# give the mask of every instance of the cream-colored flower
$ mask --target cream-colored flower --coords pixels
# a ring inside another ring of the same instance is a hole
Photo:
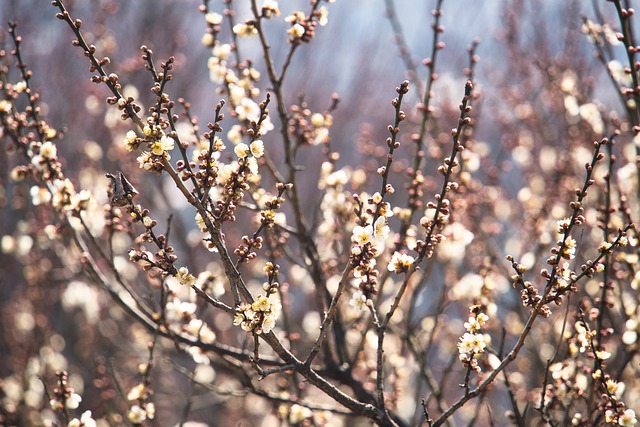
[[[209,70],[209,77],[211,81],[218,84],[222,84],[225,82],[228,70],[225,62],[216,57],[210,57],[207,62],[207,66]]]
[[[303,36],[305,32],[305,28],[300,24],[296,23],[287,31],[290,36],[294,39],[298,39],[302,37]]]
[[[183,301],[175,297],[172,301],[167,302],[165,309],[165,315],[168,322],[178,322],[190,319],[195,313],[197,308],[196,304],[191,302]]]
[[[12,107],[12,103],[6,100],[0,100],[0,112],[8,113],[11,112]]]
[[[267,334],[272,331],[275,326],[276,322],[276,317],[274,313],[269,313],[271,314],[266,315],[263,320],[260,329],[256,332],[258,333],[262,333]]]
[[[48,159],[55,159],[57,155],[57,149],[55,145],[50,141],[45,141],[42,145],[40,149],[40,154],[43,158]]]
[[[95,421],[92,417],[92,412],[88,410],[82,414],[80,419],[75,418],[70,421],[67,425],[67,427],[96,427],[97,425]]]
[[[213,47],[212,51],[212,55],[222,60],[228,60],[229,57],[231,53],[232,49],[230,44],[225,43],[223,44],[217,44]]]
[[[207,32],[203,34],[201,38],[201,44],[206,47],[210,47],[215,41],[213,34]]]
[[[251,151],[248,145],[244,143],[240,143],[234,147],[234,151],[236,155],[239,159],[242,159],[246,157],[250,154],[251,154]]]
[[[241,104],[242,100],[248,95],[245,88],[237,84],[229,83],[228,87],[229,93],[229,97],[233,104]]]
[[[271,131],[275,128],[271,120],[270,116],[268,116],[261,122],[260,131],[263,136],[265,135],[270,131]]]
[[[387,267],[388,270],[399,274],[408,270],[414,262],[414,258],[408,254],[402,253],[395,251]]]
[[[299,424],[305,420],[311,418],[313,415],[312,411],[308,408],[294,403],[291,407],[289,414],[289,422],[293,425]]]
[[[227,133],[227,137],[230,142],[235,145],[236,145],[242,142],[243,138],[242,131],[242,127],[239,125],[233,125],[229,130]]]
[[[195,277],[191,274],[190,274],[188,269],[185,267],[181,267],[176,275],[176,277],[179,281],[181,284],[185,285],[190,286],[194,285],[196,281]]]
[[[258,165],[257,161],[255,157],[250,157],[246,159],[246,164],[248,168],[252,175],[258,175],[259,171]]]
[[[567,228],[569,227],[570,223],[570,218],[566,218],[566,217],[561,220],[557,221],[558,230],[558,234],[562,235]]]
[[[599,108],[596,104],[590,103],[580,105],[579,109],[579,113],[580,117],[590,125],[593,129],[595,133],[600,134],[604,132],[605,128],[604,122]]]
[[[328,22],[328,9],[327,7],[323,5],[318,10],[318,22],[320,26],[326,26]]]
[[[156,409],[155,408],[155,404],[152,402],[150,402],[145,405],[145,410],[147,413],[147,417],[150,419],[154,419],[155,417],[155,413]]]
[[[145,216],[142,221],[144,226],[147,228],[151,228],[152,226],[153,221],[150,217],[146,216]]]
[[[570,236],[568,236],[565,241],[565,245],[563,253],[563,256],[568,259],[572,259],[575,258],[576,249],[577,243],[575,239]]]
[[[232,162],[234,163],[223,165],[218,171],[218,182],[224,185],[230,179],[232,175],[238,171],[238,162]]]
[[[356,310],[359,311],[363,310],[366,305],[367,300],[366,296],[360,291],[358,290],[356,291],[355,291],[350,301],[349,302],[349,306],[350,306]]]
[[[136,386],[132,387],[128,394],[127,395],[127,400],[131,401],[135,401],[140,399],[144,399],[148,393],[148,389],[147,388],[144,384],[140,383],[139,382]]]
[[[623,427],[632,427],[636,425],[638,421],[636,417],[635,411],[632,409],[628,409],[624,411],[624,413],[619,417],[618,422],[618,424]]]
[[[295,11],[290,15],[285,18],[285,21],[289,23],[297,23],[304,22],[306,19],[304,12],[299,11]]]
[[[77,409],[82,399],[80,395],[76,393],[71,393],[71,395],[70,396],[66,398],[65,403],[66,408],[71,409]]]
[[[260,311],[265,312],[269,310],[271,306],[271,304],[268,298],[264,296],[260,296],[257,300],[252,303],[252,310],[256,312]]]
[[[153,163],[151,160],[151,155],[150,153],[145,151],[141,155],[137,157],[138,164],[141,169],[149,170],[153,167]]]
[[[273,0],[265,0],[262,7],[262,14],[267,18],[271,18],[272,15],[276,16],[280,16],[280,12],[277,1]]]
[[[23,80],[21,81],[16,83],[13,88],[17,93],[23,93],[27,88],[27,83]]]
[[[82,211],[86,211],[89,207],[92,201],[92,194],[87,190],[81,190],[80,192],[71,194],[69,200],[70,208],[78,212]]]
[[[388,218],[393,216],[394,215],[393,210],[388,202],[382,202],[379,207],[379,211],[380,215]]]
[[[377,242],[381,243],[385,241],[390,233],[390,229],[387,224],[387,220],[385,216],[381,216],[374,222],[374,238]]]
[[[607,389],[608,393],[614,396],[619,399],[622,395],[625,389],[625,385],[624,382],[617,382],[611,379],[608,379],[605,384],[605,385]]]
[[[139,424],[146,420],[147,419],[147,415],[145,410],[138,405],[132,405],[130,409],[129,408],[128,417],[129,421],[134,424]]]
[[[487,322],[489,320],[489,316],[487,314],[483,313],[479,313],[476,315],[476,319],[480,325],[480,326],[484,326]]]
[[[137,135],[135,131],[131,130],[130,130],[126,133],[125,137],[124,144],[126,150],[130,152],[134,151],[137,147],[136,143],[137,139]]]
[[[251,153],[255,158],[259,158],[263,156],[264,154],[264,144],[262,140],[255,140],[257,141],[253,141],[250,145],[250,149]]]
[[[249,98],[243,97],[239,104],[235,109],[239,120],[244,121],[244,120],[255,121],[257,122],[260,116],[260,108],[258,104],[254,101]]]
[[[323,114],[319,113],[314,113],[311,117],[311,122],[314,127],[320,127],[325,126],[325,118]]]
[[[219,25],[221,24],[223,20],[223,16],[220,14],[212,12],[210,12],[205,15],[205,19],[208,24],[213,25]]]
[[[613,76],[617,83],[621,84],[628,87],[632,84],[632,79],[631,74],[626,72],[624,66],[620,62],[616,60],[611,60],[607,65],[608,68],[612,76]]]
[[[203,232],[207,231],[207,227],[203,218],[200,213],[196,213],[195,220],[195,222],[199,229]]]
[[[159,140],[153,142],[150,148],[152,153],[155,155],[160,156],[167,152],[172,150],[174,147],[174,139],[165,135]]]
[[[458,344],[458,349],[461,354],[473,354],[475,355],[483,353],[486,346],[486,342],[484,336],[481,334],[475,334],[467,332],[460,338],[460,342]]]
[[[355,244],[364,245],[370,241],[373,234],[373,228],[370,224],[365,226],[356,226],[353,231],[351,239]]]
[[[257,28],[253,25],[249,25],[245,23],[238,23],[240,24],[236,24],[233,28],[233,32],[237,35],[241,37],[249,37],[257,34],[258,33]]]
[[[32,204],[35,206],[48,203],[50,202],[52,197],[50,192],[45,188],[37,186],[32,186],[30,189],[30,193],[32,200]]]
[[[481,328],[481,326],[476,317],[472,316],[470,317],[469,317],[468,321],[464,323],[464,326],[467,331],[473,333],[478,332]]]

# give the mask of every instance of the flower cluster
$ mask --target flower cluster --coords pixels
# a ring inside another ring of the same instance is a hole
[[[273,301],[265,296],[259,295],[254,303],[248,304],[244,303],[239,306],[233,322],[234,325],[240,325],[243,330],[259,335],[270,333],[274,328],[282,307],[279,301]]]
[[[328,23],[328,10],[326,6],[322,6],[314,11],[311,16],[307,17],[303,11],[296,11],[289,15],[285,19],[291,26],[287,32],[289,35],[289,42],[295,44],[302,42],[308,42],[313,38],[315,34],[314,30],[317,24],[324,26]]]
[[[58,380],[58,384],[53,391],[53,397],[49,403],[50,407],[55,411],[63,412],[67,413],[68,410],[74,410],[78,408],[82,399],[80,395],[74,392],[74,389],[68,386],[68,374],[64,370],[56,373]],[[92,417],[92,412],[88,410],[83,412],[80,418],[73,418],[67,423],[67,427],[97,427],[96,421]]]
[[[65,409],[77,409],[82,401],[82,397],[75,392],[73,388],[67,386],[68,382],[68,376],[66,372],[62,371],[62,372],[57,373],[58,379],[58,387],[54,388],[53,392],[54,396],[49,403],[51,408],[56,411],[60,411]]]
[[[605,422],[612,424],[616,424],[623,427],[633,427],[637,425],[638,421],[635,411],[632,409],[626,409],[621,413],[617,413],[612,410],[607,410],[605,414]]]
[[[155,417],[155,404],[149,401],[151,395],[151,391],[149,387],[143,383],[140,383],[131,388],[127,395],[127,401],[132,402],[127,413],[127,417],[130,422],[135,425],[141,424],[143,422],[148,419],[152,421]],[[146,371],[147,367],[143,365],[140,369]]]
[[[375,245],[383,245],[389,236],[390,230],[388,223],[388,218],[393,216],[393,212],[388,202],[383,202],[380,193],[376,192],[373,196],[367,197],[369,206],[364,212],[360,211],[360,218],[359,225],[354,226],[351,239],[354,244],[361,247],[368,244]],[[367,195],[356,196],[357,203],[360,204],[360,200]]]
[[[22,181],[30,174],[43,181],[41,186],[32,186],[30,193],[34,205],[50,204],[58,211],[78,216],[83,212],[96,209],[97,205],[91,192],[87,190],[76,191],[73,183],[63,175],[58,156],[57,145],[49,139],[41,143],[35,142],[30,144],[27,153],[31,160],[29,167],[18,166],[11,171],[11,178],[16,181]],[[58,134],[53,129],[47,128],[46,133],[48,137],[53,138]]]
[[[330,128],[333,124],[334,120],[330,110],[336,107],[339,100],[335,95],[333,98],[333,104],[331,108],[323,113],[312,113],[304,100],[300,98],[299,103],[290,107],[291,115],[289,122],[289,132],[295,140],[298,145],[315,145],[328,144],[330,141]]]
[[[578,400],[582,394],[588,391],[590,385],[588,374],[583,371],[583,363],[578,363],[573,358],[565,361],[552,364],[549,368],[551,379],[545,391],[545,404],[547,408],[567,408],[572,406],[574,402]]]
[[[511,277],[512,285],[515,288],[520,288],[520,296],[523,306],[531,308],[530,309],[532,313],[535,308],[539,306],[542,301],[542,297],[532,282],[524,279],[524,273],[528,270],[523,264],[516,262],[512,256],[507,256],[506,258],[511,264],[515,272]],[[551,311],[548,305],[542,304],[540,307],[540,314],[544,317],[551,315]]]
[[[597,331],[591,329],[581,307],[578,311],[577,318],[572,329],[565,334],[565,338],[568,342],[570,358],[566,360],[552,364],[549,368],[552,380],[547,386],[545,393],[545,406],[547,410],[554,409],[566,410],[582,400],[585,394],[596,387],[599,391],[597,398],[599,407],[604,411],[605,423],[623,426],[635,426],[637,422],[634,409],[628,409],[622,399],[627,385],[622,381],[614,379],[608,374],[606,369],[608,362],[612,357],[611,353],[603,349],[602,345],[597,345],[598,335]]]
[[[252,144],[275,128],[270,118],[255,99],[259,97],[261,93],[256,84],[260,79],[260,72],[250,66],[232,68],[229,63],[233,47],[229,44],[222,44],[216,41],[212,50],[212,55],[209,59],[208,64],[211,81],[223,85],[220,89],[220,93],[228,95],[232,113],[242,124],[232,126],[227,135],[228,140],[236,145],[242,142],[242,135],[252,134]],[[235,34],[242,37],[257,35],[257,28],[253,22],[249,22],[236,24],[233,29]],[[252,154],[257,158],[262,155],[261,142],[257,142],[251,149]],[[276,1],[264,6],[274,15],[279,15]],[[248,150],[235,151],[238,157],[246,157],[242,155]]]
[[[137,159],[139,167],[145,170],[161,173],[164,168],[163,161],[167,161],[171,160],[170,151],[174,149],[175,143],[174,139],[166,135],[162,128],[157,125],[146,125],[143,129],[144,138],[138,138],[134,131],[129,131],[125,138],[124,144],[127,151],[132,151],[137,150],[141,143],[145,141],[148,151],[144,151]]]
[[[576,241],[574,238],[567,234],[570,224],[570,218],[565,218],[557,222],[558,227],[557,232],[560,238],[556,243],[562,248],[562,252],[561,257],[567,260],[571,260],[575,258],[576,246]]]
[[[466,366],[473,371],[480,372],[480,367],[477,360],[485,351],[490,338],[481,332],[482,327],[486,324],[489,318],[484,312],[482,306],[470,306],[470,313],[471,315],[464,324],[466,331],[457,344],[459,355],[459,360]]]
[[[277,280],[280,270],[280,266],[271,262],[266,262],[263,271],[267,277],[267,281],[263,283],[262,287],[267,296],[259,295],[251,304],[243,303],[237,308],[234,320],[234,325],[240,325],[243,330],[253,333],[257,335],[263,334],[267,334],[272,331],[274,327],[282,309],[282,305],[278,299],[270,299],[271,296],[277,293],[280,286]]]

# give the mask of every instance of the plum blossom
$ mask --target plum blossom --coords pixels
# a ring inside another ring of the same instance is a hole
[[[82,414],[80,419],[75,418],[70,421],[67,425],[69,427],[96,427],[97,425],[95,421],[92,417],[92,413],[89,409]]]
[[[349,306],[358,311],[359,311],[363,310],[366,305],[367,299],[365,295],[359,290],[358,290],[353,293],[353,296],[349,302]]]
[[[373,228],[370,224],[365,226],[358,226],[354,227],[353,233],[351,239],[355,243],[359,245],[364,245],[370,241],[373,234]]]
[[[379,216],[374,224],[373,231],[374,229],[373,235],[375,240],[379,243],[383,243],[387,238],[390,232],[390,229],[384,216]]]
[[[249,37],[258,34],[257,28],[253,25],[251,25],[244,23],[238,23],[240,24],[236,24],[233,28],[233,32],[237,35],[241,37]]]
[[[402,253],[395,251],[387,267],[388,270],[399,274],[408,270],[410,266],[414,263],[414,258],[408,254]]]

